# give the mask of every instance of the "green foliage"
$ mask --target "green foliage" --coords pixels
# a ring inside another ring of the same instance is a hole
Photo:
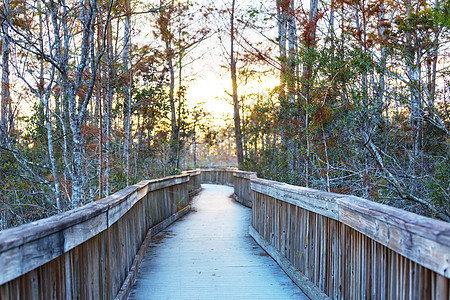
[[[170,111],[170,105],[168,96],[165,91],[160,85],[156,85],[135,90],[133,96],[134,103],[133,104],[133,114],[139,114],[144,120],[144,127],[148,132],[149,134],[152,133],[155,127],[160,119],[167,118]]]
[[[434,202],[438,203],[438,204],[447,206],[447,210],[448,210],[450,190],[450,160],[447,156],[447,158],[441,160],[435,164],[434,169],[434,173],[431,180],[427,182],[430,189],[430,193],[432,198]]]
[[[359,11],[360,17],[359,22],[367,22],[364,37],[361,28],[352,28],[354,20],[341,27],[341,34],[319,42],[311,46],[310,41],[302,40],[297,54],[296,63],[301,72],[294,75],[288,73],[282,81],[286,88],[278,87],[272,91],[269,99],[259,99],[249,108],[243,121],[245,157],[245,168],[257,172],[260,177],[316,188],[361,196],[378,202],[390,204],[419,213],[445,219],[449,217],[449,150],[447,133],[434,125],[437,121],[434,116],[424,114],[420,140],[420,153],[414,153],[414,130],[411,125],[410,114],[411,88],[407,78],[403,77],[406,66],[410,67],[418,59],[430,55],[436,45],[434,39],[440,26],[448,26],[447,0],[435,10],[421,4],[410,11],[407,18],[406,7],[400,7],[393,24],[383,24],[386,29],[382,37],[379,31],[380,21],[379,6],[370,6],[368,11]],[[410,193],[431,204],[426,205],[404,200]],[[435,112],[443,119],[448,129],[448,103],[446,109]],[[342,8],[347,7],[353,17],[355,7],[351,3],[344,3]],[[394,186],[391,175],[396,178],[398,185]],[[295,86],[295,96],[288,95]],[[384,19],[393,12],[387,10]],[[445,70],[441,75],[445,81]],[[255,100],[249,97],[246,102]]]
[[[449,29],[450,27],[450,0],[442,0],[444,1],[439,1],[437,9],[436,7],[432,12],[433,22]]]

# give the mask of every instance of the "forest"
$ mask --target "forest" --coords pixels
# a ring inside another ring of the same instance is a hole
[[[450,0],[263,0],[186,1],[164,0],[3,0],[0,6],[1,38],[0,175],[0,230],[63,212],[102,198],[141,180],[177,174],[186,169],[210,166],[234,166],[257,173],[259,177],[336,193],[350,194],[450,222]],[[208,100],[201,102],[189,93],[197,80],[211,75],[211,62],[217,65],[215,77],[227,79],[227,89],[217,92],[217,100],[229,104],[230,113],[219,116],[208,109]],[[247,88],[256,82],[260,89]]]

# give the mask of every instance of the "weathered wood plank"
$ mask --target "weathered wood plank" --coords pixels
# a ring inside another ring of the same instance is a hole
[[[375,212],[372,214],[370,209],[359,209],[353,205],[340,205],[340,221],[376,241],[419,264],[448,278],[450,277],[450,244],[439,243],[435,240],[440,238],[430,232],[429,238],[423,237],[410,229],[416,226],[409,226],[401,222],[408,220],[388,221],[396,215],[385,214],[381,220],[380,215]],[[447,224],[445,224],[442,229],[445,230]],[[414,220],[409,221],[414,222]]]
[[[204,183],[220,184],[232,186],[234,185],[234,179],[233,172],[238,170],[236,169],[238,168],[230,168],[215,167],[211,168],[202,168],[201,171],[201,182]]]
[[[257,177],[255,172],[251,172],[236,170],[237,171],[233,171],[233,176],[238,177],[236,178],[250,179],[254,178],[256,179]]]
[[[118,201],[114,201],[113,204],[112,202],[108,211],[108,227],[109,227],[116,222],[126,213],[131,209],[138,200],[138,195],[137,190],[132,190],[123,195],[122,196]]]
[[[56,258],[64,253],[64,239],[62,231],[52,234],[11,249],[9,249],[1,253],[0,258],[0,266],[2,266],[2,270],[0,273],[0,285],[5,283],[26,273]]]
[[[314,285],[309,279],[304,277],[292,264],[292,263],[285,258],[275,247],[269,243],[251,226],[249,228],[249,233],[258,244],[276,261],[285,272],[300,288],[309,298],[313,300],[326,299],[331,299]]]
[[[164,177],[166,178],[150,180],[148,184],[149,188],[149,191],[155,191],[161,189],[167,188],[172,186],[181,184],[189,181],[189,175],[173,175],[175,176]]]
[[[338,199],[344,197],[344,195],[324,192],[308,188],[294,186],[290,185],[267,180],[257,179],[251,179],[251,188],[252,190],[295,205],[324,216],[337,220],[339,219],[339,210],[337,202]]]
[[[391,206],[385,205],[354,196],[346,196],[338,198],[338,202],[339,206],[356,212],[362,216],[369,216],[374,219],[394,226],[404,230],[445,245],[450,245],[450,223],[445,222],[429,218],[402,210]],[[362,227],[366,226],[363,220],[358,226]]]
[[[252,206],[252,202],[249,200],[241,198],[238,195],[234,194],[233,193],[233,198],[238,202],[247,207],[251,208]]]
[[[234,183],[234,196],[235,200],[247,207],[252,207],[252,196],[251,183],[251,179],[257,178],[256,173],[252,172],[238,171],[233,171]]]
[[[65,229],[76,224],[83,222],[107,211],[109,206],[103,202],[93,202],[82,207],[53,216],[6,230],[0,231],[0,253],[12,248],[19,246]]]
[[[64,240],[64,252],[67,252],[88,240],[97,235],[101,232],[107,229],[108,225],[108,216],[105,212],[88,220],[65,229],[62,232]]]

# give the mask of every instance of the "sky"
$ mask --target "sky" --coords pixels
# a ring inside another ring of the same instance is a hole
[[[199,46],[197,52],[193,55],[199,55],[200,57],[188,72],[194,73],[194,80],[188,83],[189,87],[187,93],[187,99],[193,103],[204,103],[203,107],[218,117],[225,115],[233,116],[233,107],[231,103],[231,75],[228,67],[229,63],[228,51],[229,47],[229,38],[226,34],[222,33],[223,39],[223,45],[220,40],[218,34],[214,35],[208,39]],[[273,78],[266,78],[266,79],[250,81],[247,85],[238,84],[238,94],[241,95],[247,93],[260,93],[277,85],[278,81]],[[210,24],[213,29],[229,25],[229,15],[224,15],[216,18]],[[260,6],[260,0],[241,1],[237,0],[237,5],[245,11],[248,6]],[[228,6],[232,1],[226,0],[213,1],[215,6]],[[257,36],[249,30],[244,33],[251,38],[260,39],[262,36]],[[276,0],[266,1],[263,6],[267,6]],[[207,3],[211,0],[201,0],[200,3]]]
[[[215,115],[218,119],[227,115],[232,117],[233,111],[233,107],[231,103],[231,77],[229,67],[229,57],[227,52],[229,48],[229,38],[227,34],[222,32],[223,44],[219,38],[219,34],[214,34],[199,45],[193,52],[191,58],[196,60],[184,68],[184,84],[188,86],[186,97],[192,106],[201,104],[205,109]],[[264,93],[269,89],[273,89],[279,82],[274,77],[269,77],[249,82],[246,86],[238,85],[238,95],[249,93]],[[270,11],[275,8],[275,0],[236,0],[237,8],[244,12],[243,19],[247,18],[246,12],[249,7]],[[208,26],[214,31],[221,27],[228,31],[229,21],[229,14],[223,13],[208,21]],[[231,5],[231,0],[196,0],[200,5],[208,5],[221,8],[229,8]],[[245,36],[252,40],[259,40],[267,44],[267,40],[254,30],[246,29]],[[269,34],[274,40],[277,34],[275,26]],[[306,10],[309,5],[309,1],[303,0],[303,6]],[[150,33],[149,38],[155,38]]]

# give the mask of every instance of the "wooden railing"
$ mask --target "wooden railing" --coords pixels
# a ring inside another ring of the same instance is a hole
[[[192,196],[198,194],[201,190],[201,171],[200,169],[196,169],[194,170],[190,170],[182,172],[183,175],[189,175],[189,181],[188,186],[189,192],[189,196]]]
[[[311,299],[423,299],[450,299],[450,224],[356,197],[324,192],[261,179],[252,179],[253,203],[250,233],[259,244],[268,252]]]
[[[256,173],[252,172],[237,171],[237,170],[233,172],[234,180],[234,199],[240,203],[248,207],[252,207],[252,198],[251,183],[251,179],[257,178]]]
[[[201,183],[220,184],[224,185],[233,186],[234,184],[234,179],[233,172],[238,170],[236,168],[214,167],[210,167],[212,168],[202,168],[201,171]]]
[[[188,174],[147,181],[125,188],[109,197],[52,217],[0,232],[0,299],[125,299],[132,285],[140,263],[153,235],[187,212],[189,208],[189,194],[200,189],[199,171],[192,171]]]
[[[189,210],[189,197],[201,189],[200,182],[234,185],[234,199],[252,208],[250,233],[311,299],[450,299],[450,224],[434,220],[356,197],[324,192],[256,178],[255,173],[239,171],[234,168],[210,168],[185,172],[181,175],[143,182],[125,189],[107,198],[56,216],[0,232],[0,299],[113,299],[125,299],[132,285],[140,263],[153,235]]]
[[[252,172],[241,171],[236,168],[212,167],[214,168],[201,168],[201,183],[206,183],[226,185],[234,187],[234,194],[233,196],[236,201],[248,207],[252,207],[251,180],[252,178],[256,178],[256,173]]]

